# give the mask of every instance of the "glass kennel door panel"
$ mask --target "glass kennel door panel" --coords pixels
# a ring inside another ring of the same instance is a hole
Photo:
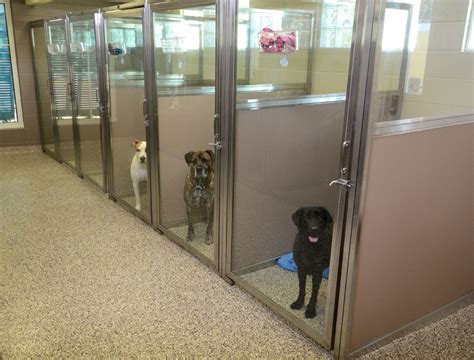
[[[158,107],[159,179],[160,196],[159,225],[166,234],[180,243],[208,263],[215,264],[217,248],[216,232],[214,230],[214,203],[217,197],[216,190],[216,157],[214,148],[208,144],[214,142],[215,101],[216,12],[215,5],[200,6],[196,5],[185,8],[172,8],[168,3],[165,10],[160,10],[159,5],[153,9],[155,52],[155,65],[157,76]]]
[[[392,2],[387,2],[384,7],[382,36],[380,38],[378,46],[380,54],[378,61],[378,65],[380,69],[380,75],[377,79],[377,94],[373,109],[378,111],[379,121],[390,121],[400,119],[407,75],[408,66],[410,31],[412,12],[412,5],[404,3]]]
[[[109,113],[111,167],[112,175],[110,192],[112,197],[134,211],[145,220],[149,222],[151,218],[151,208],[150,203],[148,154],[147,143],[147,133],[144,125],[143,102],[145,97],[144,76],[144,60],[143,27],[142,20],[143,8],[135,10],[114,11],[109,14],[105,13],[105,29],[107,52]]]
[[[70,48],[71,54],[74,85],[75,100],[74,113],[78,131],[78,142],[80,149],[80,165],[82,175],[88,178],[101,188],[104,186],[104,176],[101,135],[101,125],[98,96],[98,82],[96,46],[94,18],[93,15],[85,18],[72,16],[70,20],[70,29],[71,39]]]
[[[68,44],[68,36],[66,28],[66,22],[63,18],[56,20],[52,20],[47,23],[47,43],[49,62],[51,87],[53,103],[53,114],[57,126],[59,150],[59,159],[73,168],[77,168],[76,159],[76,153],[74,135],[72,92],[72,86],[70,78]]]
[[[319,2],[291,1],[272,9],[267,2],[252,1],[250,7],[243,1],[239,4],[240,18],[246,16],[253,35],[247,43],[252,57],[249,83],[268,84],[273,78],[282,86],[307,81],[305,96],[273,92],[269,94],[244,93],[237,86],[237,106],[234,129],[233,210],[230,277],[328,349],[331,345],[341,240],[340,228],[342,227],[346,193],[340,186],[329,186],[333,180],[344,177],[343,161],[348,155],[342,144],[347,140],[345,114],[355,1],[323,1]],[[243,67],[244,56],[238,56],[237,68]],[[246,43],[241,38],[246,33],[238,32],[238,44]],[[312,23],[311,18],[321,20]]]
[[[56,150],[55,131],[52,110],[52,104],[51,93],[49,84],[48,57],[48,48],[46,45],[46,35],[44,23],[43,22],[31,27],[31,33],[33,49],[33,57],[35,73],[37,101],[39,114],[40,123],[39,121],[43,150],[50,154],[51,156],[56,157]]]

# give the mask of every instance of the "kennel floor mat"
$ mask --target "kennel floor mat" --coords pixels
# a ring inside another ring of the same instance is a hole
[[[302,320],[322,335],[324,331],[325,306],[327,297],[327,280],[323,278],[320,288],[316,310],[317,314],[315,318],[311,319],[305,319],[304,314],[306,306],[299,310],[293,310],[289,307],[292,302],[295,301],[298,295],[298,282],[297,273],[284,270],[276,264],[256,271],[241,275],[243,279],[263,293],[275,302],[283,307]],[[305,306],[308,303],[311,292],[311,277],[307,277]]]
[[[187,243],[199,253],[203,255],[210,260],[214,261],[214,246],[205,244],[206,227],[206,223],[197,223],[195,226],[195,240]],[[187,231],[188,227],[187,225],[180,225],[182,226],[173,227],[169,229],[169,230],[182,239],[186,240]]]

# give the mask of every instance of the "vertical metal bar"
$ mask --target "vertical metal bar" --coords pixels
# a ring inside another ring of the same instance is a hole
[[[313,73],[315,45],[317,43],[316,38],[316,27],[317,23],[316,20],[317,13],[313,12],[311,16],[311,21],[310,40],[308,58],[307,74],[306,85],[308,95],[312,93],[312,81]]]
[[[40,136],[41,147],[44,152],[51,154],[47,150],[45,142],[44,127],[44,120],[40,104],[40,91],[38,73],[38,69],[36,65],[37,46],[35,36],[35,30],[38,26],[30,26],[31,49],[33,56],[33,64],[35,84],[36,98],[36,102],[38,117],[39,132]]]
[[[248,85],[250,84],[251,68],[251,60],[252,62],[251,53],[252,50],[251,45],[251,36],[252,32],[251,25],[251,12],[250,8],[248,12],[249,16],[249,17],[247,25],[247,42],[245,68],[245,84]],[[236,37],[238,37],[238,24],[237,27],[237,33]],[[238,53],[238,48],[237,50],[237,55]],[[238,15],[237,13],[237,17],[238,19]],[[236,66],[236,70],[237,72],[237,68]],[[236,41],[238,40],[237,38]]]
[[[348,104],[348,116],[353,117],[354,130],[351,160],[352,176],[355,185],[349,195],[346,214],[345,235],[342,251],[342,257],[337,316],[336,322],[334,352],[336,358],[346,358],[349,348],[350,330],[352,319],[352,306],[354,295],[354,283],[360,224],[362,216],[363,200],[365,189],[365,160],[370,149],[370,141],[368,141],[368,124],[372,90],[374,81],[374,71],[379,23],[381,12],[378,0],[360,0],[358,4],[356,32],[356,43],[353,50],[353,58],[351,67],[350,90],[350,96]]]
[[[64,22],[65,27],[67,60],[68,64],[69,82],[71,88],[70,97],[71,104],[72,126],[73,139],[75,159],[75,169],[78,175],[81,177],[83,176],[81,170],[81,151],[79,135],[79,130],[77,122],[77,100],[75,87],[74,72],[75,72],[71,48],[71,14],[66,15]]]
[[[199,48],[199,80],[202,82],[204,79],[204,23],[198,24],[200,37],[199,40],[200,41]]]
[[[405,34],[405,38],[400,75],[399,82],[399,90],[400,92],[397,109],[396,120],[401,119],[402,106],[405,92],[405,87],[406,83],[409,57],[409,53],[410,31],[412,22],[413,6],[407,4],[408,8],[406,11],[408,11],[407,20],[407,24]]]
[[[62,162],[62,158],[60,153],[59,138],[59,131],[57,121],[57,117],[58,117],[55,103],[54,84],[52,74],[52,58],[48,46],[50,43],[49,25],[47,21],[44,22],[45,43],[47,54],[48,76],[49,82],[50,100],[51,116],[53,131],[54,142],[55,152],[55,157],[58,162]]]
[[[234,137],[236,98],[237,46],[238,24],[238,0],[230,0],[217,2],[217,32],[216,103],[216,113],[220,114],[217,128],[223,148],[216,154],[218,181],[218,212],[218,247],[217,268],[220,275],[225,278],[231,271],[231,255],[233,194],[234,148]]]
[[[103,191],[108,192],[111,187],[112,182],[109,176],[111,174],[110,147],[110,127],[108,115],[107,73],[106,70],[106,52],[104,20],[103,13],[99,10],[94,16],[96,44],[96,56],[98,83],[99,109],[101,128],[101,144],[102,156],[103,178]]]
[[[148,0],[145,3],[142,21],[143,27],[144,61],[145,95],[146,107],[146,114],[149,125],[146,129],[148,166],[148,190],[150,205],[150,220],[154,228],[158,227],[160,217],[159,210],[160,199],[158,170],[159,166],[158,122],[156,78],[154,49],[155,51],[153,13]]]

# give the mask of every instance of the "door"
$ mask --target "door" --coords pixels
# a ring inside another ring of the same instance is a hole
[[[76,135],[76,131],[73,116],[73,100],[74,94],[71,77],[69,43],[69,36],[67,24],[69,18],[61,18],[59,19],[49,20],[46,27],[47,31],[47,43],[50,83],[53,108],[53,115],[57,128],[59,160],[63,162],[74,169],[79,172],[79,150],[77,146]]]
[[[106,59],[107,69],[108,116],[109,120],[110,136],[109,194],[114,199],[147,222],[151,222],[150,156],[149,135],[147,129],[148,123],[144,121],[145,75],[144,69],[143,18],[143,6],[135,9],[119,10],[104,13]]]
[[[237,44],[235,72],[250,75],[247,79],[237,78],[238,84],[235,88],[236,108],[230,128],[229,140],[224,145],[233,144],[230,149],[232,161],[228,188],[233,190],[227,210],[233,216],[227,232],[226,247],[230,255],[225,265],[227,276],[328,349],[332,349],[337,299],[337,291],[346,206],[352,178],[349,165],[353,125],[346,113],[350,70],[355,1],[322,1],[318,2],[294,1],[273,5],[239,1],[237,26],[229,27],[228,32],[236,31],[232,43]],[[305,267],[308,274],[305,287],[296,270]]]
[[[71,16],[69,24],[70,32],[70,48],[72,63],[73,87],[75,96],[73,113],[77,128],[80,157],[80,164],[81,174],[100,188],[105,189],[105,182],[104,159],[102,143],[102,130],[99,103],[99,90],[95,27],[94,14],[80,16]]]
[[[30,29],[33,49],[33,61],[35,73],[36,92],[39,115],[39,125],[43,152],[44,151],[54,158],[57,158],[57,141],[55,119],[52,110],[52,100],[49,80],[48,57],[48,47],[45,45],[47,40],[45,23],[42,20],[41,22],[32,24]]]
[[[158,150],[159,208],[156,214],[156,226],[167,235],[212,266],[216,267],[218,246],[216,212],[219,195],[218,167],[218,156],[219,146],[216,142],[216,131],[219,119],[216,115],[216,7],[213,1],[191,1],[184,3],[162,3],[151,5],[152,34],[154,35],[155,98],[157,111],[156,136],[158,140]]]

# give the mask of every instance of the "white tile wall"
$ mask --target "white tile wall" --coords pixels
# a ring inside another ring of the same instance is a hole
[[[402,118],[408,118],[421,116],[448,115],[473,111],[474,107],[474,53],[462,51],[463,42],[469,5],[469,0],[432,0],[431,22],[429,32],[429,42],[416,48],[417,57],[422,53],[426,60],[423,78],[423,88],[420,95],[405,95]]]

